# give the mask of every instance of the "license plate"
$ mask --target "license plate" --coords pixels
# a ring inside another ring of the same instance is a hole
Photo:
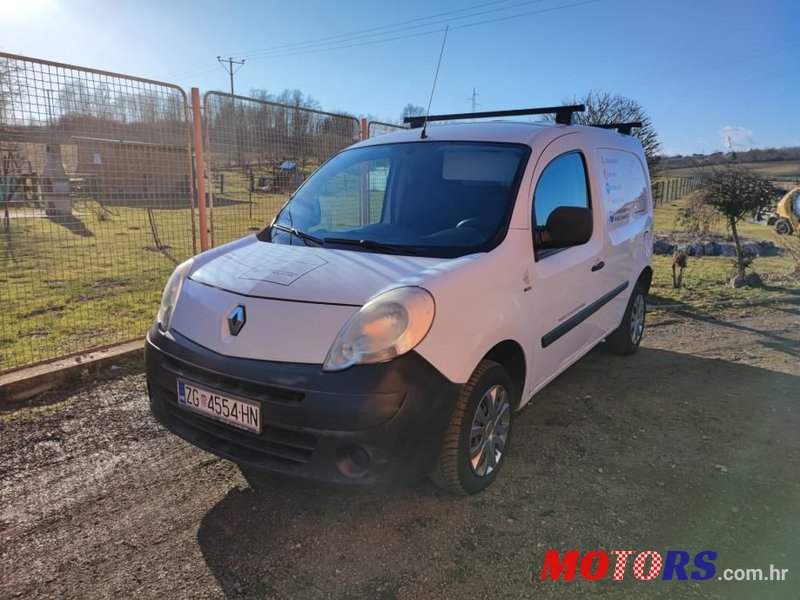
[[[256,433],[261,433],[261,423],[260,404],[237,398],[179,379],[177,383],[178,391],[178,402],[182,407],[235,427]]]

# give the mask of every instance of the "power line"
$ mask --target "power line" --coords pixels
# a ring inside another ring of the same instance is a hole
[[[800,43],[800,41],[793,41],[775,45],[768,45],[755,52],[733,56],[720,57],[712,60],[682,67],[676,70],[669,71],[656,77],[635,80],[619,86],[623,90],[661,82],[666,80],[679,78],[686,74],[703,71],[719,67],[724,68],[738,63],[745,62],[771,54],[778,53],[785,51]]]
[[[359,47],[438,34],[443,32],[444,28],[439,27],[431,30],[397,36],[391,35],[403,30],[398,29],[380,34],[391,36],[368,41],[364,41],[356,43],[348,43],[359,38],[334,42],[325,47],[305,49],[300,48],[296,51],[289,50],[268,55],[261,56],[249,55],[252,60],[258,60],[264,58],[280,58]],[[451,30],[468,28],[541,14],[597,3],[605,0],[585,0],[577,2],[570,3],[537,10],[477,21],[450,27]],[[506,10],[523,5],[538,3],[544,0],[531,0],[520,4],[457,18],[472,18],[478,15],[501,10]],[[416,26],[411,29],[418,29],[422,27],[429,27],[447,21],[443,20]],[[208,73],[210,69],[203,69],[192,73],[186,73],[184,77]]]
[[[234,76],[236,72],[241,69],[245,62],[245,58],[239,61],[235,60],[230,56],[227,60],[223,59],[219,56],[216,57],[218,61],[229,75],[230,77],[230,82],[231,96],[234,96]],[[234,65],[239,65],[237,66],[234,69]],[[226,67],[226,61],[228,64]]]
[[[249,57],[257,57],[279,55],[300,50],[307,50],[315,47],[335,45],[359,41],[366,39],[395,34],[406,31],[428,27],[435,25],[448,24],[452,22],[476,17],[497,12],[501,12],[534,4],[538,4],[547,0],[527,0],[510,5],[485,10],[466,15],[436,19],[439,15],[425,18],[426,23],[399,27],[407,22],[385,27],[382,28],[392,30],[379,33],[369,33],[362,35],[353,34],[339,37],[347,38],[336,41],[319,41],[299,43],[284,47],[280,46],[253,51],[243,54]],[[441,14],[446,15],[456,12],[462,12],[465,8],[460,11],[453,11]],[[498,3],[494,1],[491,5]],[[418,21],[424,19],[414,19]]]
[[[426,16],[374,27],[343,34],[336,35],[303,42],[298,42],[242,52],[241,54],[250,56],[264,52],[268,52],[284,50],[309,45],[317,45],[323,42],[330,42],[331,40],[350,41],[353,40],[343,40],[340,38],[349,38],[376,31],[386,29],[394,29],[401,26],[446,16],[510,2],[512,0],[495,0],[495,1]],[[476,13],[476,15],[470,15],[459,17],[455,17],[451,20],[461,19],[482,14],[484,13]],[[509,6],[495,9],[493,10],[507,10],[519,5],[519,4]],[[542,0],[530,0],[526,2],[520,4],[527,4],[544,1]],[[416,27],[423,27],[431,23],[413,26]],[[383,32],[386,33],[395,33],[393,32]],[[404,28],[397,31],[406,29]]]
[[[479,4],[459,9],[392,23],[355,31],[349,33],[330,36],[309,40],[270,47],[268,48],[237,52],[240,55],[249,55],[263,51],[284,50],[290,48],[317,43],[355,36],[374,31],[385,29],[390,29],[402,25],[429,20],[443,16],[469,11],[499,4],[504,4],[512,0],[496,0],[492,2]],[[167,76],[172,76],[195,70],[200,67],[204,67],[207,63],[206,61],[201,61],[168,73]]]
[[[444,32],[444,27],[422,32],[351,44],[343,44],[323,48],[292,52],[287,52],[270,55],[262,58],[280,58],[322,52],[372,45],[398,40],[414,38]],[[469,23],[450,27],[450,30],[464,29],[494,23],[535,15],[542,14],[601,2],[605,0],[583,0],[583,1],[532,11]],[[258,60],[263,57],[257,57],[252,60]]]

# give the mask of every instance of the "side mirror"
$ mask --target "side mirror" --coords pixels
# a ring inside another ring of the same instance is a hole
[[[561,206],[554,209],[547,219],[546,230],[550,242],[549,246],[555,248],[577,246],[587,243],[591,238],[593,227],[592,211],[584,207]]]

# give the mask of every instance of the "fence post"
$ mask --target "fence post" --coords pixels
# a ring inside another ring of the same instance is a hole
[[[360,129],[361,141],[365,140],[369,138],[369,130],[368,123],[366,118],[362,118],[360,122]]]
[[[191,90],[194,134],[195,167],[196,175],[196,187],[198,203],[198,207],[201,251],[206,251],[208,248],[208,235],[206,209],[205,172],[204,166],[203,143],[202,117],[200,107],[200,97],[198,88],[194,87]]]

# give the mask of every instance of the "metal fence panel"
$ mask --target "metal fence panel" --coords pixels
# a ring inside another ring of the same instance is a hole
[[[368,125],[368,137],[370,138],[407,129],[409,128],[403,125],[393,124],[375,121],[370,121]]]
[[[0,229],[0,371],[143,336],[153,317],[166,278],[177,262],[195,252],[192,189],[191,146],[187,97],[180,88],[165,83],[0,53],[0,208],[3,214]]]
[[[311,172],[336,153],[360,139],[360,123],[353,117],[216,92],[206,92],[203,103],[207,135],[205,150],[209,195],[212,245],[218,245],[264,228],[292,193]]]

